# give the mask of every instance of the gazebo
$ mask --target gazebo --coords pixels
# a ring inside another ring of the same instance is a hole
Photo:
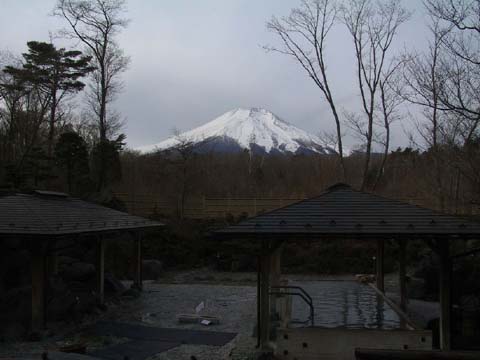
[[[216,231],[216,235],[223,239],[249,239],[258,244],[259,254],[259,273],[257,305],[259,340],[260,345],[267,346],[270,335],[270,280],[278,277],[281,248],[282,243],[289,240],[324,239],[364,239],[375,240],[377,244],[376,269],[376,287],[380,292],[384,292],[384,251],[385,241],[391,240],[398,241],[400,250],[399,263],[399,275],[401,306],[405,311],[406,303],[406,262],[405,257],[407,242],[416,239],[424,240],[433,249],[440,259],[440,269],[439,274],[441,314],[440,319],[440,346],[442,350],[449,350],[451,346],[450,340],[451,322],[451,264],[452,256],[450,246],[451,241],[462,239],[478,239],[480,234],[480,223],[454,216],[450,216],[439,212],[365,192],[357,191],[345,184],[336,184],[318,196],[251,218],[229,227]]]
[[[135,216],[92,203],[73,198],[63,193],[44,191],[34,191],[30,193],[8,193],[0,194],[0,238],[20,238],[28,240],[31,256],[32,294],[32,314],[31,327],[34,332],[42,330],[46,324],[45,301],[45,281],[48,270],[56,267],[55,244],[62,239],[73,239],[78,240],[80,235],[89,234],[96,237],[96,291],[98,303],[103,304],[104,300],[104,258],[105,248],[104,235],[127,231],[131,233],[135,243],[134,261],[135,267],[135,273],[134,284],[138,289],[142,289],[142,255],[141,251],[143,234],[146,229],[163,227],[161,223]]]

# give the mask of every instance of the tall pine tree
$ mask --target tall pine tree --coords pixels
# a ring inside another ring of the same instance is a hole
[[[27,43],[28,48],[28,52],[23,54],[25,62],[21,68],[10,67],[6,67],[4,71],[23,79],[26,82],[39,86],[48,98],[50,106],[47,145],[47,156],[52,157],[57,119],[57,113],[61,102],[66,96],[83,90],[85,85],[80,79],[95,69],[90,65],[91,57],[82,55],[82,52],[75,50],[68,51],[63,48],[57,49],[53,44],[43,42],[31,41]]]

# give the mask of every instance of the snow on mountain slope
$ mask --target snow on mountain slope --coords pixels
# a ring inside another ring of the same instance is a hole
[[[201,126],[153,145],[145,146],[136,149],[142,152],[148,152],[165,150],[186,142],[203,149],[207,147],[214,151],[240,151],[244,149],[251,149],[257,152],[272,153],[314,153],[327,154],[335,152],[332,148],[322,146],[319,138],[304,131],[282,120],[270,111],[259,108],[244,109],[240,108],[228,112]]]

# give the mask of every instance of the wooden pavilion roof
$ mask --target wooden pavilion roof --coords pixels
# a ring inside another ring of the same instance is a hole
[[[314,237],[327,236],[336,237],[340,236],[345,237],[424,237],[428,236],[439,237],[443,236],[480,237],[480,222],[476,222],[460,217],[448,215],[429,209],[365,192],[357,191],[345,184],[336,184],[317,197],[307,199],[273,211],[250,218],[235,225],[216,231],[216,235],[230,238],[246,236],[263,237],[274,236],[278,237],[285,236]]]
[[[126,213],[71,197],[61,193],[37,191],[29,194],[16,193],[0,195],[0,235],[46,235],[55,236],[71,234],[99,232],[134,229],[154,228],[164,226],[161,223],[144,218],[130,215]]]

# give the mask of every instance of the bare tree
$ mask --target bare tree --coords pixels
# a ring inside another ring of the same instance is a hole
[[[282,43],[282,47],[266,46],[265,49],[269,51],[273,51],[293,57],[306,72],[320,90],[324,99],[328,103],[335,122],[338,150],[344,180],[346,177],[346,170],[344,160],[342,137],[341,123],[337,108],[328,78],[327,66],[325,60],[326,41],[331,30],[336,23],[337,17],[337,7],[335,1],[329,0],[302,0],[301,5],[297,8],[293,8],[289,16],[280,18],[274,17],[267,23],[267,27],[279,37]]]
[[[317,136],[320,140],[322,145],[328,150],[333,149],[331,150],[338,149],[338,137],[335,131],[322,131],[317,134]],[[345,133],[342,133],[341,137],[345,137]],[[343,150],[344,156],[345,154],[345,147]]]
[[[457,173],[455,202],[458,200],[458,188],[460,184],[460,178],[465,179],[473,191],[471,196],[479,198],[480,194],[480,179],[478,175],[478,152],[480,113],[480,0],[425,0],[424,4],[432,19],[448,30],[441,38],[439,46],[443,54],[441,63],[443,76],[438,94],[438,101],[443,121],[441,129],[444,136],[444,147],[448,145],[452,156],[451,162]]]
[[[108,136],[113,124],[118,127],[118,115],[108,109],[108,104],[114,100],[121,88],[120,74],[127,69],[129,61],[117,43],[115,37],[121,30],[127,26],[128,22],[124,17],[125,7],[125,0],[59,0],[54,10],[54,15],[64,18],[68,24],[69,28],[63,30],[62,34],[68,38],[76,39],[83,43],[87,49],[86,53],[92,57],[96,70],[92,72],[92,78],[87,97],[91,109],[97,118],[99,131],[99,142],[108,142]],[[106,186],[106,169],[108,165],[104,156],[100,154],[102,161],[97,187],[99,191]]]
[[[129,63],[129,58],[125,56],[122,49],[120,49],[116,43],[110,43],[106,58],[106,65],[104,71],[95,71],[92,75],[92,80],[89,85],[87,91],[87,102],[89,106],[89,111],[94,117],[98,119],[100,140],[104,140],[116,135],[120,130],[123,125],[120,114],[107,105],[113,102],[120,91],[122,90],[123,86],[120,76],[128,67]],[[98,64],[96,68],[101,68]]]
[[[371,159],[372,145],[374,138],[374,129],[375,113],[378,101],[378,93],[384,72],[388,65],[388,53],[399,27],[411,16],[401,5],[399,1],[391,0],[387,2],[364,0],[351,0],[342,7],[343,21],[352,37],[354,44],[357,67],[357,77],[361,98],[362,108],[366,116],[365,127],[362,132],[366,135],[366,152],[361,187],[362,191],[367,185],[367,178]]]
[[[378,107],[379,116],[378,117],[379,126],[383,126],[383,130],[384,132],[382,144],[384,148],[381,162],[377,172],[377,175],[373,184],[372,189],[374,191],[382,178],[390,149],[391,133],[391,124],[395,121],[399,120],[402,116],[398,110],[399,106],[403,103],[403,99],[398,93],[399,88],[398,84],[399,72],[405,62],[402,60],[392,64],[384,74],[379,82],[380,98],[380,103]]]
[[[419,105],[423,110],[423,115],[429,125],[423,128],[418,126],[418,132],[432,152],[436,185],[441,209],[443,210],[445,205],[444,192],[444,186],[442,180],[439,140],[445,109],[441,101],[440,96],[446,81],[444,54],[444,50],[442,46],[443,39],[448,33],[449,29],[443,28],[438,20],[432,17],[432,23],[429,28],[433,38],[429,43],[428,50],[425,54],[412,54],[407,56],[404,69],[403,80],[406,86],[406,91],[402,94],[406,100],[413,104]]]
[[[480,10],[480,0],[425,0],[424,3],[426,8],[430,15],[439,21],[443,21],[449,25],[452,30],[459,30],[457,31],[450,31],[447,36],[443,39],[444,44],[457,56],[468,62],[476,65],[480,65],[480,61],[478,37],[480,34],[480,20],[479,16]]]
[[[406,85],[406,91],[401,94],[409,102],[423,107],[427,112],[425,116],[431,124],[431,129],[425,140],[427,141],[429,146],[435,147],[438,145],[439,127],[439,113],[447,109],[442,106],[440,99],[440,94],[447,78],[444,71],[444,52],[442,48],[442,40],[448,32],[448,29],[443,29],[438,21],[433,19],[430,29],[433,39],[429,42],[428,51],[422,54],[414,53],[410,54],[405,57],[405,63],[403,80]]]
[[[455,112],[474,123],[476,129],[479,123],[480,115],[480,19],[480,0],[425,0],[424,4],[431,17],[449,29],[441,39],[441,44],[449,58],[446,73],[445,83],[439,96],[442,106],[451,111]]]
[[[179,192],[178,211],[180,219],[184,219],[185,215],[185,209],[188,193],[192,182],[191,165],[192,160],[195,154],[193,141],[186,136],[178,129],[174,128],[173,132],[175,144],[172,148],[164,151],[166,154],[170,154],[171,156],[168,162],[175,166],[178,170],[177,183],[180,187]]]
[[[62,17],[67,21],[69,28],[62,31],[63,36],[79,40],[87,47],[87,54],[92,56],[97,69],[92,73],[93,79],[92,90],[95,100],[94,110],[98,117],[100,139],[104,141],[107,137],[107,104],[112,101],[121,84],[118,79],[119,74],[126,70],[129,60],[124,55],[115,40],[115,36],[119,33],[121,29],[126,27],[128,22],[123,16],[125,9],[125,0],[59,0],[54,11],[55,15]]]

